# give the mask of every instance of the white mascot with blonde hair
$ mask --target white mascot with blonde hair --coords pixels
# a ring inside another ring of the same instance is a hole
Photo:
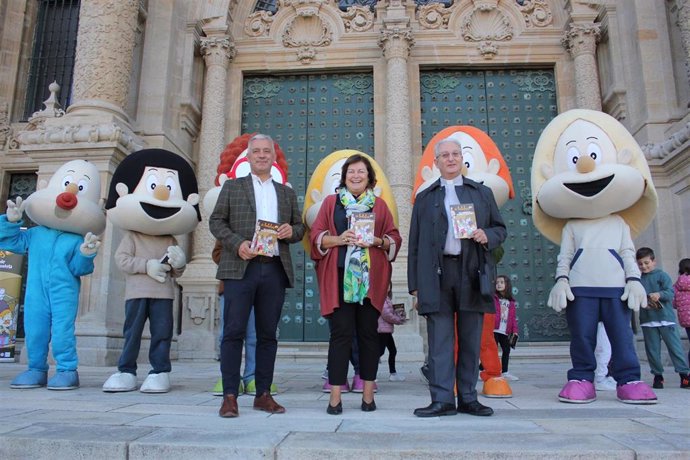
[[[589,403],[595,400],[594,374],[597,363],[594,354],[597,338],[597,326],[601,320],[611,343],[612,357],[609,371],[617,384],[617,399],[627,404],[654,404],[658,400],[652,389],[640,379],[640,365],[635,351],[631,323],[632,312],[647,307],[646,293],[641,283],[632,238],[636,237],[653,219],[657,205],[657,197],[646,160],[637,142],[621,123],[605,113],[582,109],[565,111],[550,122],[541,135],[535,151],[532,168],[533,219],[536,226],[544,236],[561,246],[556,269],[556,282],[549,295],[547,304],[559,312],[565,310],[571,337],[570,348],[572,367],[568,372],[568,381],[558,395],[560,401],[568,403]]]

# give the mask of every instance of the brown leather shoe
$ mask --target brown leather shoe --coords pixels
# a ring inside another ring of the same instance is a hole
[[[277,403],[272,397],[268,391],[259,396],[256,396],[254,400],[253,407],[256,410],[261,410],[270,413],[274,414],[278,414],[285,413],[285,408]]]
[[[219,410],[219,417],[230,418],[238,417],[239,413],[238,408],[236,396],[231,394],[223,395],[223,402],[221,407]]]

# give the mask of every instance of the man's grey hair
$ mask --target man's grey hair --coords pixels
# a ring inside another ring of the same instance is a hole
[[[460,142],[460,141],[455,138],[451,137],[447,137],[436,143],[434,147],[434,158],[438,158],[440,154],[440,146],[445,143],[451,143],[456,144],[462,153],[462,146]]]
[[[257,140],[268,140],[270,143],[271,149],[274,155],[276,153],[275,151],[275,147],[273,139],[268,135],[259,133],[258,133],[254,135],[249,139],[247,149],[250,150],[251,146],[252,143]]]

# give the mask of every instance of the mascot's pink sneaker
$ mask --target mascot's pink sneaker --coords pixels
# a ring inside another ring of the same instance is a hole
[[[590,403],[596,400],[596,392],[593,383],[585,380],[569,380],[558,395],[558,399],[562,402],[580,404]]]
[[[649,386],[649,385],[642,381],[632,381],[617,387],[617,399],[623,403],[632,404],[655,404],[658,402],[657,397],[653,390]]]

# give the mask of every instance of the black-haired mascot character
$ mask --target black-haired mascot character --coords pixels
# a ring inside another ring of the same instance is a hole
[[[187,161],[178,155],[163,149],[145,149],[129,154],[114,171],[106,204],[107,216],[113,225],[125,231],[123,238],[115,253],[116,264],[126,277],[125,301],[124,346],[118,365],[118,372],[109,377],[102,387],[104,392],[118,392],[131,391],[137,388],[137,361],[144,324],[149,319],[150,341],[149,359],[152,369],[140,388],[143,393],[162,393],[170,391],[170,348],[173,332],[173,310],[174,288],[172,278],[180,276],[186,267],[186,256],[174,236],[192,232],[201,219],[198,207],[199,199],[197,181],[193,170]]]

